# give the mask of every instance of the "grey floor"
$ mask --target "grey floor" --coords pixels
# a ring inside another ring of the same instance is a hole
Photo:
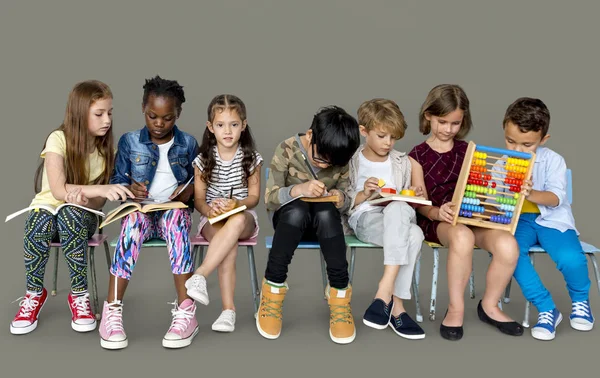
[[[263,339],[255,329],[245,252],[241,249],[238,258],[238,280],[236,298],[238,322],[233,334],[219,334],[211,331],[210,326],[221,310],[216,275],[209,279],[210,306],[198,308],[197,316],[201,329],[192,346],[179,350],[164,350],[160,340],[170,324],[170,302],[175,299],[166,251],[162,249],[144,249],[126,296],[124,311],[125,326],[130,341],[127,349],[118,352],[102,350],[97,331],[79,335],[71,329],[66,297],[68,292],[68,273],[62,258],[59,267],[59,291],[57,297],[50,297],[41,314],[38,328],[27,336],[12,336],[7,327],[17,308],[11,301],[22,295],[22,269],[5,270],[13,279],[3,278],[3,282],[14,282],[14,285],[2,285],[0,301],[5,304],[0,315],[0,323],[5,325],[0,342],[0,357],[4,363],[26,367],[28,374],[67,369],[71,373],[88,370],[95,377],[111,371],[133,374],[137,372],[175,374],[179,371],[236,374],[263,376],[273,374],[291,376],[346,374],[362,376],[380,372],[392,373],[458,374],[457,369],[464,365],[464,374],[500,376],[522,372],[570,374],[573,366],[591,366],[592,359],[598,356],[600,333],[597,329],[584,333],[572,330],[566,320],[559,328],[557,338],[552,342],[540,342],[532,339],[528,331],[520,338],[506,336],[477,320],[476,305],[482,294],[485,270],[489,261],[487,254],[480,253],[475,256],[476,282],[476,300],[467,299],[465,338],[459,342],[449,342],[439,336],[439,325],[447,304],[445,285],[445,252],[442,251],[438,316],[434,323],[425,317],[423,326],[427,333],[426,340],[410,341],[396,336],[390,329],[379,331],[368,328],[361,323],[362,314],[370,302],[382,269],[382,253],[376,250],[358,250],[352,306],[357,326],[357,336],[354,343],[344,346],[335,345],[328,337],[328,307],[322,298],[318,254],[314,251],[299,251],[292,262],[289,279],[290,290],[284,305],[284,327],[281,337],[274,341]],[[561,277],[547,257],[538,258],[538,265],[561,310],[568,315],[570,302]],[[432,252],[424,247],[423,254],[420,291],[423,311],[426,316],[431,284]],[[524,303],[520,290],[515,283],[511,303],[505,307],[510,315],[522,320]],[[99,253],[97,267],[101,297],[106,296],[107,274],[103,256]],[[256,251],[259,274],[265,269],[266,250],[259,246]],[[5,258],[7,265],[18,267],[19,260],[17,253]],[[591,292],[592,307],[597,309],[598,292],[594,282]],[[51,270],[47,269],[47,288],[51,283]],[[414,315],[414,301],[407,305],[409,310]],[[568,362],[556,358],[568,355]]]

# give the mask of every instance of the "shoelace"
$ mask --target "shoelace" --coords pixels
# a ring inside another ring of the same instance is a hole
[[[218,323],[227,323],[233,325],[234,323],[235,312],[231,310],[226,310],[221,313],[221,314],[216,321]]]
[[[351,319],[351,308],[349,304],[343,305],[338,305],[333,304],[329,305],[330,309],[330,317],[331,323],[345,322],[351,324],[350,317]]]
[[[86,316],[90,316],[91,310],[89,299],[89,293],[84,293],[86,294],[75,296],[73,298],[73,302],[72,306],[76,311],[77,316],[80,317]]]
[[[122,321],[122,317],[123,305],[117,302],[113,302],[108,305],[107,309],[105,326],[108,333],[111,334],[114,332],[120,332],[124,333],[124,330]]]
[[[572,314],[578,316],[586,317],[590,317],[590,308],[586,300],[581,302],[573,302],[572,305]]]
[[[552,312],[550,311],[545,311],[547,312],[542,312],[538,314],[538,324],[548,324],[553,325],[554,323],[554,317]]]
[[[206,281],[201,278],[200,276],[194,275],[192,277],[192,283],[193,288],[199,291],[206,291]]]
[[[20,297],[11,303],[19,301],[20,311],[17,317],[30,317],[32,312],[36,309],[39,304],[39,299],[38,301],[39,296],[29,295],[24,296],[26,297]]]
[[[261,316],[265,317],[265,316],[277,318],[278,320],[282,319],[282,310],[283,300],[272,300],[268,298],[263,296],[261,306],[262,312]]]
[[[173,302],[168,303],[174,305],[174,307],[171,311],[173,318],[170,329],[170,331],[179,331],[179,333],[183,333],[190,323],[192,318],[195,314],[194,307],[193,305],[185,309],[179,307],[177,301]]]

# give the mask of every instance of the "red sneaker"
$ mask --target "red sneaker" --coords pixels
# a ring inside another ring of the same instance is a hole
[[[38,321],[38,316],[47,299],[47,290],[44,288],[40,294],[28,293],[23,297],[16,300],[22,299],[19,304],[20,308],[10,325],[10,332],[13,334],[26,334],[31,332],[36,329]]]
[[[89,297],[89,293],[77,295],[69,292],[68,298],[68,302],[72,315],[72,320],[71,325],[73,329],[78,332],[88,332],[94,330],[96,327],[96,320],[91,308]]]

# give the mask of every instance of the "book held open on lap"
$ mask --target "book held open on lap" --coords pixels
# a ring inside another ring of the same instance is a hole
[[[57,215],[59,210],[64,207],[68,206],[72,206],[80,208],[93,213],[102,217],[106,216],[103,212],[95,209],[91,209],[77,204],[69,203],[65,203],[56,207],[44,204],[39,204],[33,205],[23,209],[11,214],[6,217],[5,222],[7,222],[20,215],[27,212],[32,211],[38,211],[42,209],[47,211],[54,215]]]
[[[182,208],[188,208],[188,206],[182,202],[176,201],[157,202],[152,200],[139,202],[129,201],[123,203],[119,206],[108,213],[99,227],[99,229],[138,210],[143,213],[148,213],[156,211]]]
[[[432,202],[422,197],[410,195],[397,194],[395,190],[389,192],[383,191],[376,192],[367,199],[367,202],[372,205],[376,205],[383,206],[388,204],[392,201],[401,201],[405,202],[431,206]]]
[[[208,220],[211,225],[229,217],[235,214],[243,211],[247,209],[246,205],[242,205],[231,210],[214,217],[210,218],[208,218]]]

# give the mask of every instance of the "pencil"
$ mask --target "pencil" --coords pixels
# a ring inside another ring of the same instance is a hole
[[[125,173],[126,176],[130,178],[133,183],[138,184],[136,185],[145,186],[141,183],[140,183],[132,178],[132,177],[129,173]]]
[[[229,199],[232,199],[233,187],[231,187],[230,192]]]

